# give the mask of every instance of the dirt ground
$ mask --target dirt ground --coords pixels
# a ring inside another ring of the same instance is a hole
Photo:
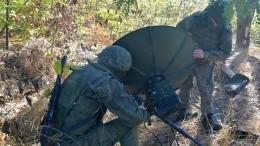
[[[259,141],[260,129],[260,88],[259,84],[260,80],[260,49],[252,46],[247,57],[242,51],[235,51],[226,63],[226,65],[238,74],[246,75],[250,80],[250,81],[246,88],[239,94],[233,97],[227,94],[223,88],[223,85],[230,79],[220,71],[220,67],[216,67],[215,72],[215,90],[213,94],[214,98],[214,106],[219,108],[225,115],[225,124],[222,130],[216,133],[211,134],[207,134],[203,127],[200,114],[196,117],[191,118],[178,124],[178,125],[190,134],[196,139],[209,146],[235,146],[260,145]],[[155,117],[153,120],[154,121],[152,126],[147,126],[150,132],[141,125],[141,145],[146,146],[158,146],[162,145],[169,146],[178,146],[197,145],[179,133],[171,130],[169,126],[163,123]],[[192,104],[195,105],[195,109],[200,113],[200,99],[198,91],[194,86],[192,92]]]
[[[233,52],[233,56],[225,63],[237,73],[245,75],[251,80],[244,91],[234,97],[227,95],[223,88],[228,78],[223,76],[219,69],[215,69],[216,79],[215,91],[213,92],[215,106],[222,110],[224,112],[226,121],[223,129],[217,133],[207,134],[202,125],[199,107],[200,105],[200,97],[195,85],[192,90],[192,101],[198,111],[198,116],[190,118],[182,122],[176,123],[179,126],[193,137],[207,146],[255,146],[260,145],[259,134],[260,136],[260,99],[259,95],[260,87],[260,47],[251,46],[248,56],[242,55],[245,53],[239,51]],[[42,99],[34,104],[39,98],[34,99],[34,97],[41,97],[42,91],[30,93],[29,91],[33,91],[35,87],[32,82],[28,82],[28,86],[24,85],[22,86],[29,88],[22,94],[15,94],[8,96],[0,95],[0,104],[1,108],[0,113],[0,128],[5,131],[7,127],[3,127],[6,121],[10,121],[9,128],[12,131],[6,131],[10,134],[0,132],[0,145],[6,146],[27,145],[39,145],[38,141],[40,128],[39,123],[44,112],[40,112],[37,103],[46,104],[46,100]],[[140,145],[143,146],[193,146],[195,144],[178,132],[154,116],[151,119],[151,126],[144,124],[139,126],[139,131]],[[10,79],[3,79],[13,75],[7,75],[3,74],[3,68],[1,70],[0,91],[8,95],[6,88],[12,88],[13,92],[19,93],[19,88]],[[47,80],[51,78],[52,74],[51,73],[43,75]],[[245,136],[242,138],[240,131],[243,131]],[[1,58],[1,67],[3,67],[4,63]],[[27,117],[25,121],[23,117]],[[35,114],[38,116],[31,116]]]

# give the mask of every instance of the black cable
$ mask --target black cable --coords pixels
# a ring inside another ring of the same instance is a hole
[[[160,145],[161,146],[162,146],[162,144],[158,137],[151,131],[148,129],[145,123],[148,121],[146,120],[150,120],[148,122],[148,124],[151,124],[151,120],[150,117],[152,116],[148,116],[145,121],[144,124],[145,129],[154,136]]]

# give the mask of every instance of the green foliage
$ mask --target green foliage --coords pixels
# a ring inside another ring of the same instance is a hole
[[[66,64],[64,68],[63,69],[63,76],[67,76],[68,75],[71,68],[70,65]]]
[[[260,32],[259,34],[260,30],[260,2],[256,3],[256,13],[254,18],[253,21],[251,29],[251,33],[252,41],[259,46],[260,46]]]
[[[236,10],[237,13],[239,17],[241,17],[243,19],[247,17],[248,16],[252,15],[253,11],[252,13],[252,5],[251,5],[249,0],[235,0]]]
[[[51,94],[51,90],[52,89],[48,88],[44,90],[43,95],[44,98],[48,98]]]
[[[137,0],[137,7],[133,7],[126,17],[122,17],[122,15],[118,15],[115,20],[108,19],[108,24],[111,31],[111,33],[114,39],[112,40],[116,40],[128,33],[139,28],[151,25],[166,25],[175,26],[178,21],[179,21],[190,14],[203,9],[205,8],[207,4],[207,0],[193,1],[193,2],[182,0],[163,0],[165,1],[157,0],[152,0],[154,1],[146,0]]]
[[[84,42],[88,47],[95,46],[99,43],[103,45],[108,45],[128,33],[139,28],[151,25],[169,25],[173,26],[185,17],[194,12],[204,10],[210,0],[196,0],[192,1],[178,0],[152,0],[105,0],[77,1],[77,4],[71,5],[68,1],[60,0],[14,0],[10,2],[10,15],[9,24],[10,32],[20,41],[26,42],[30,37],[39,37],[41,36],[47,38],[53,46],[67,47],[68,40],[72,40],[72,36],[78,35],[78,34],[86,36],[88,41]],[[234,15],[234,9],[233,5],[229,5],[225,10],[224,14],[228,19],[232,19],[233,27],[237,24]],[[0,27],[2,28],[5,24],[5,11],[6,7],[4,2],[0,2]],[[247,0],[242,0],[238,11],[245,16],[249,13]],[[231,0],[232,4],[239,2],[237,0]]]
[[[6,23],[5,18],[5,14],[6,10],[5,12],[6,6],[4,2],[0,2],[0,28],[2,28],[5,24]]]
[[[63,74],[64,76],[68,75],[69,72],[71,67],[70,66],[66,64],[64,68],[63,69],[62,71],[62,67],[61,60],[57,60],[54,64],[53,66],[54,70],[56,73],[56,74],[60,75]]]
[[[229,21],[227,22],[232,22],[232,20],[234,17],[235,10],[234,7],[234,2],[232,1],[230,1],[229,5],[225,7],[224,12],[224,14],[223,14],[226,19]]]
[[[58,60],[55,62],[53,67],[56,73],[56,74],[61,75],[62,73],[62,67],[61,60]]]
[[[76,65],[71,65],[70,68],[72,70],[78,70],[82,68],[82,66]]]
[[[187,15],[198,10],[205,6],[208,0],[194,1],[194,2],[174,0],[167,0],[163,1],[157,0],[153,1],[147,0],[105,0],[77,1],[77,5],[72,5],[66,1],[62,0],[14,0],[10,2],[10,10],[13,15],[10,15],[9,26],[11,33],[14,33],[18,40],[25,41],[32,37],[40,37],[38,36],[48,37],[53,45],[60,44],[66,45],[65,40],[71,39],[70,37],[76,33],[82,33],[82,30],[89,28],[89,23],[100,23],[102,28],[107,28],[103,31],[111,36],[113,41],[124,35],[130,31],[149,25],[175,25],[177,20],[178,21]],[[0,25],[2,28],[5,24],[5,2],[0,2]],[[86,34],[90,33],[88,29],[85,33]],[[98,34],[103,35],[103,32]]]
[[[137,6],[137,0],[113,0],[117,7],[121,10],[122,10],[123,14],[126,16],[128,15],[131,9],[132,8]]]
[[[259,6],[260,4],[258,0],[231,0],[231,2],[233,2],[235,9],[235,13],[237,14],[236,21],[238,23],[242,23],[239,21],[243,21],[243,20],[248,18],[252,16],[254,16],[255,12],[258,14],[256,16],[258,17],[259,10]],[[256,7],[255,11],[254,8],[254,7]],[[253,19],[256,20],[258,19]]]
[[[260,45],[260,32],[259,34],[260,30],[260,21],[259,14],[256,14],[256,16],[251,26],[251,31],[250,29],[251,35],[249,36],[253,39],[251,39],[253,43],[258,45],[259,47]]]

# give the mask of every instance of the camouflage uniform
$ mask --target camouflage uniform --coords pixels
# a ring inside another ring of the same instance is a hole
[[[180,90],[180,96],[182,99],[183,104],[183,108],[187,108],[189,104],[190,95],[190,91],[193,85],[193,76],[195,76],[197,81],[197,85],[201,98],[201,104],[202,114],[205,115],[211,113],[213,114],[213,102],[212,95],[214,87],[213,76],[213,69],[215,61],[224,61],[230,54],[232,46],[232,36],[231,25],[228,23],[222,23],[216,27],[214,27],[211,21],[211,17],[218,16],[213,19],[220,21],[219,20],[222,15],[223,11],[210,11],[210,6],[205,9],[206,10],[201,12],[197,12],[187,17],[177,24],[177,28],[183,29],[189,32],[192,38],[197,44],[198,48],[202,49],[204,52],[204,59],[196,59],[196,64],[192,77],[191,75],[184,85]],[[217,13],[216,16],[212,14]]]
[[[119,50],[113,48],[121,48],[117,46],[111,46],[106,49],[103,52],[110,49],[109,53],[105,54],[107,58],[100,57],[100,63],[96,63],[88,61],[89,64],[81,69],[73,72],[67,77],[62,86],[61,91],[57,103],[53,126],[57,130],[53,130],[50,139],[50,146],[57,142],[62,145],[67,145],[71,146],[75,145],[86,146],[110,146],[119,141],[122,146],[138,146],[138,137],[136,127],[146,119],[147,115],[146,110],[138,107],[138,105],[129,93],[127,93],[123,85],[115,74],[117,68],[122,71],[126,71],[130,68],[131,64],[126,66],[122,62],[131,60],[123,55],[120,57],[120,53],[115,53]],[[103,124],[102,119],[107,109],[119,117]],[[109,56],[116,56],[114,60],[109,60]],[[102,62],[102,58],[107,62]],[[118,62],[118,66],[114,63]],[[111,47],[113,52],[111,54]]]

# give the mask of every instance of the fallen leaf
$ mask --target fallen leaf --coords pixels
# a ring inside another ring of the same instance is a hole
[[[3,141],[4,141],[4,140],[6,136],[4,133],[0,132],[0,140]]]

